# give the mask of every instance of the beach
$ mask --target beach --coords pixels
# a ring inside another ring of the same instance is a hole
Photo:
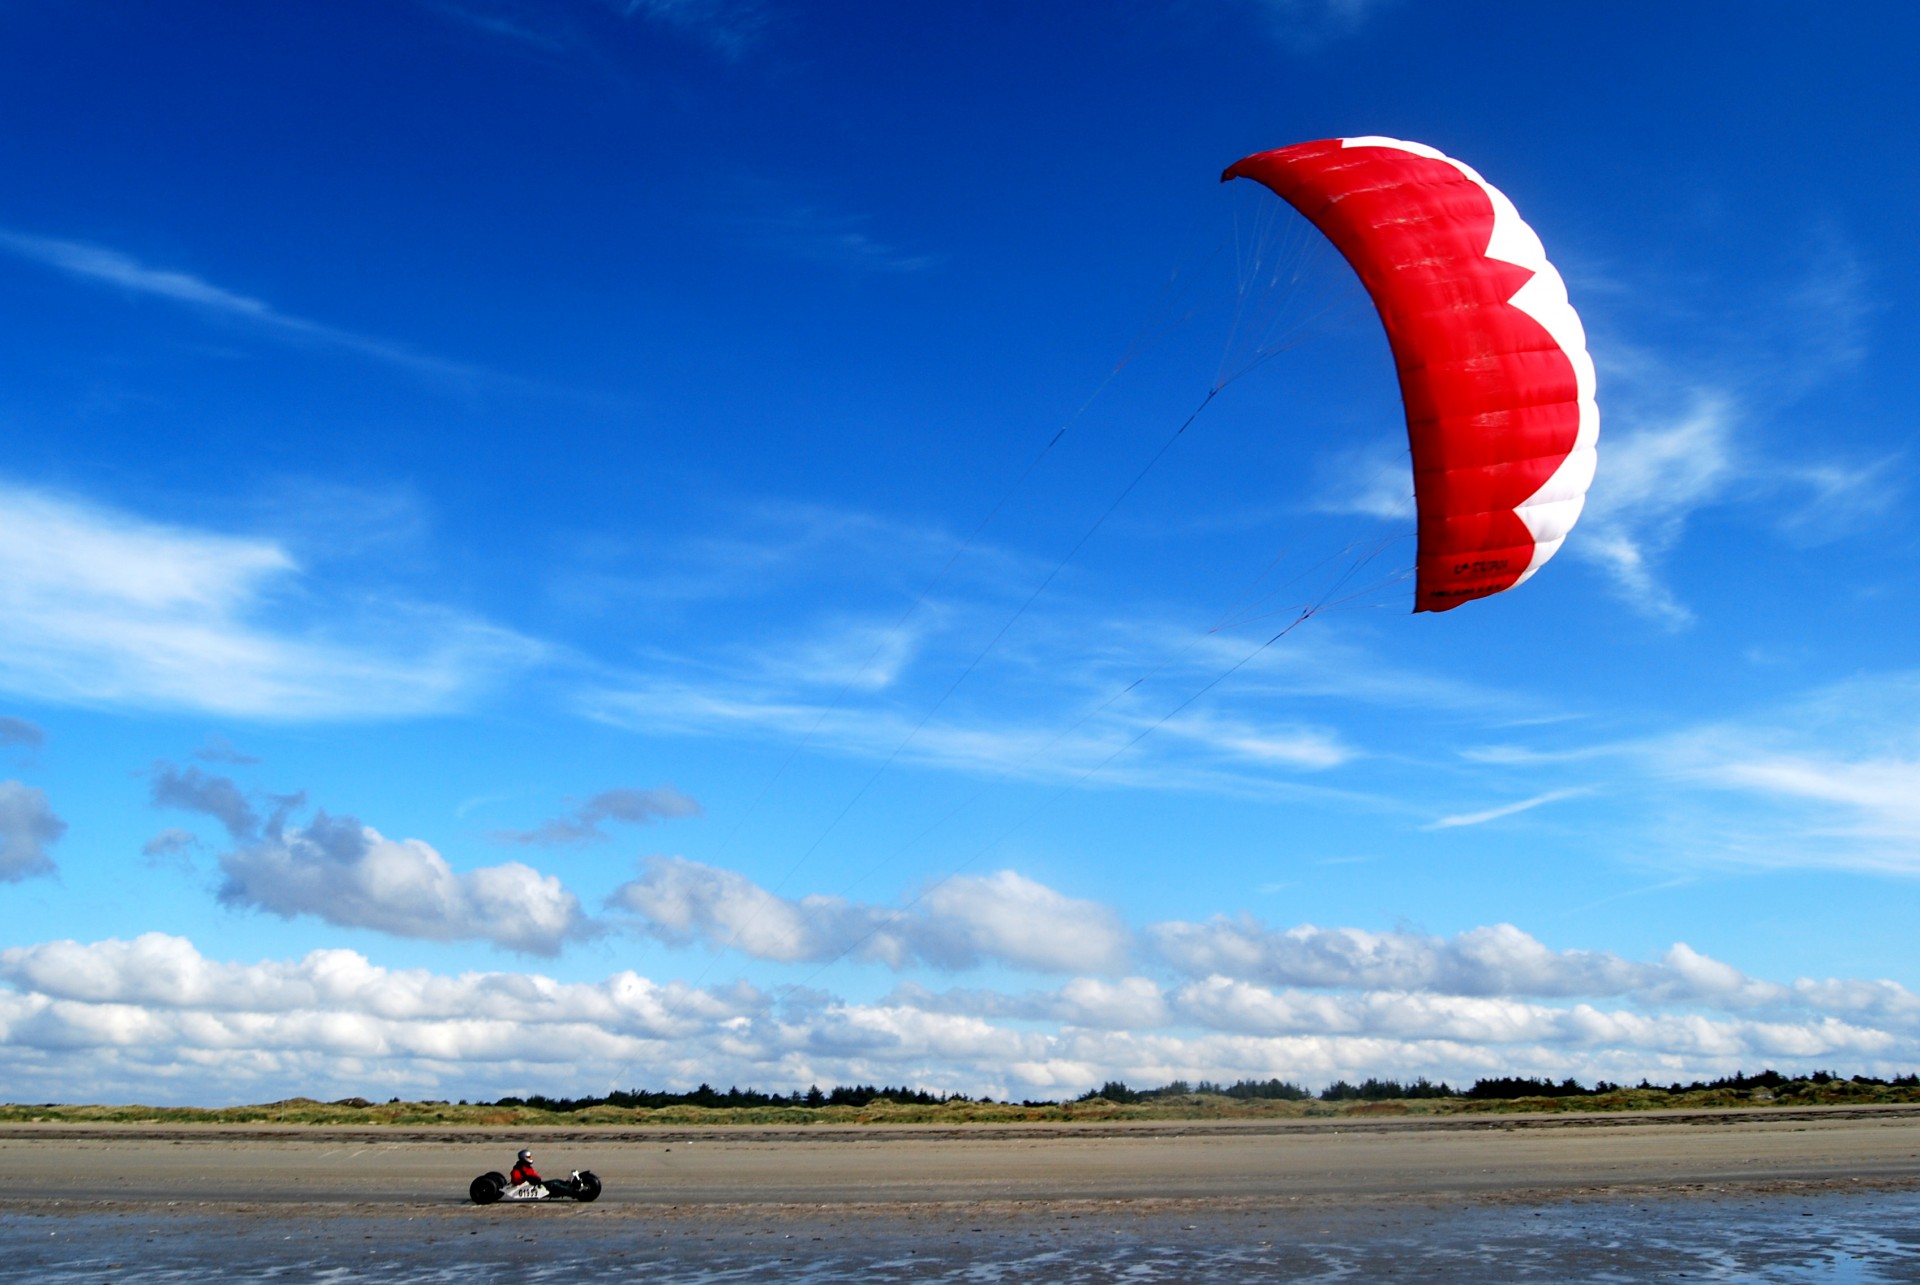
[[[402,1204],[429,1210],[461,1201],[474,1174],[509,1168],[515,1148],[532,1147],[544,1172],[592,1169],[606,1184],[599,1210],[633,1206],[899,1205],[971,1201],[1492,1198],[1694,1187],[1920,1182],[1920,1105],[1725,1111],[1061,1124],[664,1128],[558,1128],[62,1125],[0,1125],[0,1166],[35,1178],[31,1200],[94,1203]]]
[[[0,1198],[0,1236],[13,1266],[31,1262],[43,1280],[144,1280],[198,1272],[227,1277],[300,1269],[370,1280],[420,1278],[456,1265],[615,1276],[644,1264],[653,1279],[1043,1279],[1332,1278],[1416,1271],[1433,1279],[1643,1279],[1659,1273],[1741,1279],[1888,1281],[1919,1279],[1920,1107],[1860,1107],[1634,1114],[908,1127],[540,1129],[8,1125],[0,1129],[0,1160],[17,1179]],[[474,1174],[507,1167],[517,1146],[531,1147],[545,1173],[591,1168],[606,1192],[595,1205],[471,1206],[464,1193]]]

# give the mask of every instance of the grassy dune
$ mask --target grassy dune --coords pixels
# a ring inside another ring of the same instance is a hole
[[[605,1105],[560,1112],[529,1106],[467,1105],[434,1101],[369,1103],[359,1098],[330,1103],[300,1097],[266,1104],[213,1108],[124,1105],[0,1104],[0,1123],[212,1124],[561,1127],[594,1126],[800,1126],[830,1124],[978,1124],[1463,1115],[1489,1113],[1593,1113],[1671,1109],[1706,1109],[1920,1103],[1920,1087],[1832,1082],[1793,1081],[1772,1091],[1628,1089],[1587,1096],[1471,1100],[1459,1097],[1336,1102],[1251,1100],[1202,1093],[1121,1105],[1103,1099],[1030,1105],[956,1100],[937,1104],[909,1104],[880,1099],[863,1106],[712,1108],[673,1106],[649,1109]]]

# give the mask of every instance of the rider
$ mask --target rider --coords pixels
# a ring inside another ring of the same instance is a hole
[[[533,1165],[531,1150],[522,1149],[517,1153],[516,1162],[510,1174],[510,1180],[512,1184],[529,1183],[539,1183],[543,1181]]]

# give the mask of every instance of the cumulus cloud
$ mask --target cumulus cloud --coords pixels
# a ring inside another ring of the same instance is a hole
[[[221,534],[156,522],[55,494],[0,482],[0,688],[73,704],[192,710],[281,721],[401,717],[459,707],[499,675],[535,662],[544,650],[527,639],[445,610],[393,599],[338,607],[325,626],[303,626],[286,616],[289,591],[303,584],[299,566],[283,545],[269,539]]]
[[[304,793],[261,796],[273,806],[264,818],[253,797],[230,779],[192,767],[181,770],[161,761],[150,772],[153,804],[202,813],[220,822],[235,846],[218,859],[224,878],[218,897],[228,906],[257,909],[288,918],[308,914],[337,925],[430,940],[479,940],[524,953],[554,956],[569,941],[594,932],[577,899],[559,880],[516,861],[459,873],[430,845],[418,839],[393,840],[350,816],[334,816],[321,809],[304,827],[289,822],[305,805]],[[171,831],[148,842],[148,856],[175,857],[191,845],[172,837],[185,832]]]
[[[9,716],[0,716],[0,746],[22,746],[30,748],[40,748],[45,742],[45,734],[42,728],[27,720]]]
[[[985,876],[956,876],[933,887],[912,906],[899,908],[866,905],[831,896],[780,897],[736,873],[679,858],[655,857],[645,861],[640,877],[619,887],[608,904],[638,916],[643,932],[672,943],[698,942],[764,959],[792,962],[825,962],[849,956],[899,969],[920,966],[957,971],[991,961],[1039,971],[1109,973],[1123,969],[1130,947],[1130,936],[1111,907],[1068,897],[1009,870]]]
[[[47,850],[65,834],[67,826],[52,810],[43,791],[16,780],[0,782],[0,882],[18,882],[29,877],[54,874],[55,866]]]
[[[1625,999],[1647,1008],[1686,1007],[1765,1016],[1857,1021],[1920,1034],[1920,997],[1893,981],[1851,982],[1800,980],[1787,985],[1753,978],[1680,942],[1655,961],[1632,961],[1603,951],[1553,950],[1512,924],[1478,927],[1448,938],[1403,931],[1386,933],[1305,925],[1276,930],[1249,918],[1221,918],[1201,923],[1170,921],[1148,930],[1164,962],[1197,981],[1180,990],[1176,1004],[1206,1025],[1242,1029],[1295,1022],[1310,1030],[1398,1031],[1407,1013],[1480,1014],[1491,1039],[1497,1013],[1527,1014],[1526,1022],[1570,1022],[1588,1006],[1549,1010],[1525,1001],[1548,999]],[[1451,1000],[1489,1000],[1493,1007],[1453,1004]]]
[[[1831,1018],[1811,1022],[1713,1018],[1687,1013],[1650,1013],[1582,1004],[1560,1007],[1503,998],[1383,992],[1337,995],[1279,991],[1215,976],[1187,986],[1174,998],[1179,1011],[1208,1027],[1260,1035],[1305,1034],[1473,1044],[1486,1048],[1533,1045],[1569,1049],[1589,1048],[1614,1053],[1624,1050],[1699,1058],[1751,1053],[1766,1059],[1798,1058],[1843,1052],[1854,1058],[1875,1058],[1907,1040],[1892,1033]]]
[[[907,1007],[923,1011],[986,1018],[1057,1022],[1072,1026],[1114,1030],[1151,1030],[1171,1024],[1174,1015],[1160,984],[1150,978],[1134,976],[1115,979],[1074,977],[1056,990],[1013,994],[985,989],[952,989],[936,992],[914,983],[902,984],[880,1003],[884,1007]]]
[[[0,1041],[7,1046],[12,1090],[25,1098],[255,1101],[300,1092],[456,1096],[603,1091],[609,1083],[689,1087],[700,1081],[795,1089],[811,1083],[903,1083],[997,1097],[1076,1094],[1109,1079],[1152,1085],[1178,1079],[1286,1078],[1311,1085],[1382,1074],[1469,1082],[1480,1075],[1523,1074],[1623,1081],[1700,1077],[1771,1064],[1787,1070],[1842,1064],[1874,1074],[1903,1074],[1920,1055],[1920,1004],[1891,982],[1803,981],[1784,988],[1805,1010],[1728,1015],[1395,990],[1316,995],[1229,977],[1199,977],[1167,994],[1151,978],[1070,979],[1053,992],[927,991],[909,985],[867,1004],[809,991],[782,998],[743,984],[700,989],[620,971],[598,981],[560,981],[535,973],[384,969],[351,950],[319,950],[296,959],[238,963],[207,958],[184,938],[155,933],[129,940],[63,941],[0,948]]]
[[[503,830],[495,836],[505,841],[525,845],[556,845],[605,840],[608,836],[602,825],[610,821],[640,825],[660,820],[699,816],[703,811],[698,802],[668,785],[649,789],[622,787],[599,792],[565,815],[547,820],[530,830]]]
[[[225,905],[260,909],[287,918],[310,914],[341,927],[367,928],[399,936],[434,940],[477,939],[527,954],[556,955],[568,941],[591,931],[576,897],[557,879],[516,862],[459,873],[429,844],[417,839],[392,840],[349,816],[334,817],[322,810],[304,827],[273,828],[263,838],[222,855],[219,862],[225,878],[218,895]]]
[[[1249,917],[1220,918],[1201,923],[1173,921],[1156,925],[1149,931],[1162,956],[1177,969],[1191,975],[1216,975],[1288,986],[1428,990],[1457,995],[1619,995],[1641,985],[1642,969],[1616,956],[1582,951],[1555,952],[1511,924],[1477,928],[1450,939],[1408,932],[1379,933],[1349,928],[1326,929],[1310,925],[1275,930]]]

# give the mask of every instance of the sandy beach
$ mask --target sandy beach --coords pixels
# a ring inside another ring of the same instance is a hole
[[[481,1280],[834,1281],[1040,1280],[1079,1283],[1253,1279],[1335,1281],[1415,1275],[1432,1282],[1700,1279],[1877,1282],[1920,1278],[1920,1107],[1717,1112],[1076,1125],[524,1130],[293,1127],[8,1125],[0,1128],[0,1162],[22,1178],[0,1193],[0,1255],[44,1285],[307,1278],[376,1282]],[[550,1173],[590,1167],[607,1185],[598,1203],[474,1207],[464,1194],[474,1174],[504,1167],[524,1144]]]
[[[598,1211],[719,1206],[885,1206],[963,1202],[1483,1199],[1693,1188],[1758,1189],[1788,1185],[1920,1185],[1920,1106],[1717,1112],[1070,1125],[522,1130],[290,1127],[9,1125],[0,1128],[0,1165],[35,1182],[0,1195],[0,1206],[187,1202],[431,1208],[461,1204],[474,1174],[508,1167],[515,1147],[531,1146],[546,1172],[593,1169],[606,1185]]]

